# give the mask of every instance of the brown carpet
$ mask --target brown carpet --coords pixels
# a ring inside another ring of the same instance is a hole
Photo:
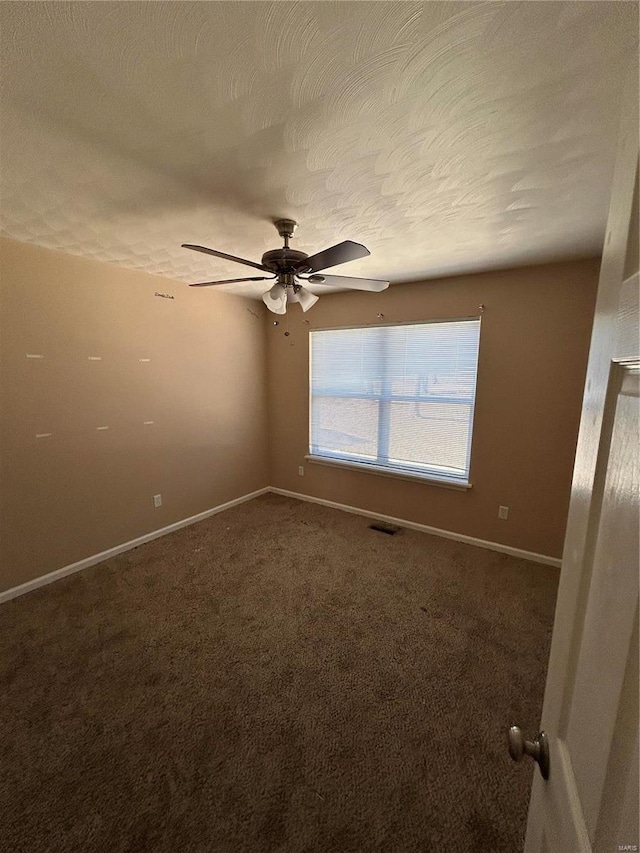
[[[0,849],[19,853],[91,851],[207,851],[313,853],[404,853],[514,853],[521,851],[533,764],[512,764],[505,745],[506,726],[517,721],[532,735],[538,726],[558,575],[557,570],[404,529],[394,537],[368,530],[368,519],[268,494],[1,606]]]

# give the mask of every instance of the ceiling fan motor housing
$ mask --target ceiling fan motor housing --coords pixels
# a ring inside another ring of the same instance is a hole
[[[306,272],[308,269],[304,263],[308,256],[307,254],[301,251],[288,248],[283,248],[279,249],[271,250],[263,254],[261,263],[278,274],[283,273],[298,274]]]

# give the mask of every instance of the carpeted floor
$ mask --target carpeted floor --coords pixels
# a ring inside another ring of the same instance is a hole
[[[558,576],[558,570],[404,529],[393,537],[369,530],[367,518],[268,494],[0,606],[0,849],[14,853],[124,851],[264,853],[370,853],[517,853],[522,847],[533,762],[511,763],[504,734],[512,721],[534,735],[538,727]]]

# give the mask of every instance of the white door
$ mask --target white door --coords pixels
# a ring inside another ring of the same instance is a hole
[[[633,208],[637,203],[638,143],[636,75],[627,88],[604,250],[588,368],[543,712],[540,727],[547,735],[549,748],[549,779],[535,769],[524,853],[615,853],[640,849],[638,820],[638,622],[639,415],[640,347],[638,336],[638,220]],[[532,741],[537,733],[525,732]]]

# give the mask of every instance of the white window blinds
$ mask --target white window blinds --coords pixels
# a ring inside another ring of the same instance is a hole
[[[310,332],[310,456],[361,464],[370,467],[464,484],[468,482],[480,331],[480,319],[390,326],[314,331]]]

